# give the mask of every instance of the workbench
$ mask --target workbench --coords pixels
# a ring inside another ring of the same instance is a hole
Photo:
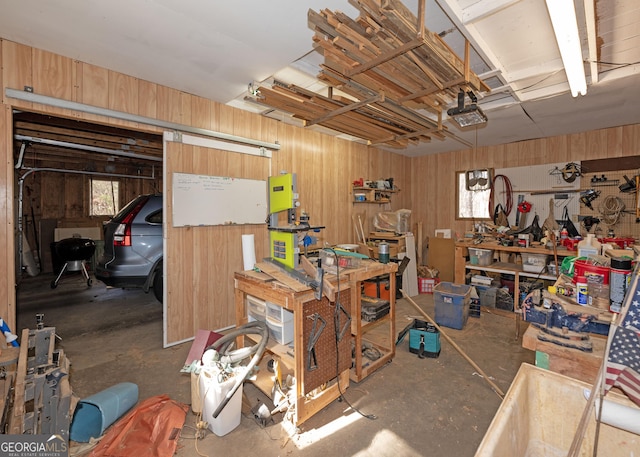
[[[395,275],[397,263],[384,264],[371,260],[362,260],[359,267],[340,270],[339,276],[325,273],[325,281],[329,281],[336,290],[336,301],[331,302],[325,295],[320,301],[315,298],[314,290],[300,283],[299,287],[289,282],[294,289],[261,273],[252,271],[236,272],[234,276],[235,288],[236,324],[240,326],[248,322],[247,295],[278,305],[293,312],[293,345],[284,345],[270,340],[254,384],[270,398],[275,377],[266,369],[269,358],[277,359],[284,377],[291,375],[296,381],[291,421],[295,424],[301,424],[341,395],[347,389],[350,379],[360,381],[377,369],[392,360],[395,355]],[[361,287],[363,280],[389,274],[390,290],[390,307],[389,314],[373,322],[361,322]],[[315,346],[317,369],[310,369],[309,358],[309,343],[311,335],[314,331],[312,317],[319,313],[327,323]],[[382,326],[386,326],[384,333],[385,337],[379,341],[367,338],[367,343],[378,349],[382,355],[376,361],[368,361],[362,356],[363,339],[368,330],[375,328],[378,334]],[[351,317],[350,325],[345,327],[348,323],[346,314],[341,312],[338,334],[342,336],[336,352],[334,317],[337,300]],[[245,346],[245,337],[238,337],[238,347]],[[355,348],[352,368],[352,341]]]
[[[354,340],[355,352],[354,365],[351,371],[351,379],[357,383],[379,368],[392,360],[395,355],[395,341],[396,337],[395,318],[396,274],[399,266],[393,262],[386,264],[371,260],[363,260],[359,268],[351,269],[345,269],[342,274],[348,277],[351,293],[352,314],[351,330]],[[372,322],[366,322],[361,319],[361,288],[364,281],[388,274],[389,286],[389,314]],[[364,341],[378,350],[382,355],[376,360],[372,361],[363,359],[362,350]]]
[[[503,246],[496,242],[485,242],[478,244],[466,241],[459,241],[455,243],[455,271],[454,282],[460,284],[465,284],[466,271],[470,270],[490,272],[513,275],[514,279],[514,311],[519,312],[519,290],[520,278],[524,277],[548,280],[553,281],[557,279],[556,275],[551,275],[547,273],[542,273],[528,272],[524,271],[522,265],[511,262],[494,262],[487,266],[474,265],[467,262],[468,248],[474,248],[494,250],[496,252],[503,252],[511,254],[540,254],[553,257],[554,253],[552,249],[548,249],[544,247],[531,247]],[[575,251],[570,251],[563,247],[559,247],[556,252],[558,259],[558,266],[562,261],[562,257],[576,255]]]
[[[236,272],[234,276],[235,288],[236,324],[240,326],[248,322],[246,299],[248,295],[282,307],[293,312],[293,346],[280,344],[270,337],[265,354],[259,364],[260,368],[254,385],[271,398],[274,384],[274,376],[267,368],[268,359],[278,360],[283,382],[289,374],[295,379],[295,395],[290,396],[292,403],[289,409],[292,413],[291,422],[296,425],[301,424],[341,395],[349,386],[349,373],[351,365],[351,343],[350,332],[338,343],[339,351],[337,351],[333,315],[336,305],[323,296],[321,300],[316,300],[313,289],[302,285],[296,291],[279,282],[253,271]],[[327,324],[315,345],[317,370],[308,366],[308,345],[312,330],[312,318],[316,313],[322,316]],[[348,282],[344,281],[336,295],[344,307],[349,311],[351,295]],[[239,337],[238,346],[245,346],[245,337]],[[340,319],[343,324],[348,322],[343,314]]]
[[[594,335],[590,335],[593,348],[592,352],[587,352],[546,341],[542,341],[538,339],[539,329],[530,324],[523,336],[522,347],[536,352],[536,357],[535,364],[540,367],[592,384],[595,380],[603,359],[606,345],[606,338],[601,336]]]

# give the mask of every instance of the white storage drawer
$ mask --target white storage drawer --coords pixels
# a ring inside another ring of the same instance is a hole
[[[267,309],[266,302],[258,298],[254,297],[250,295],[246,295],[246,305],[248,318],[249,322],[256,321],[266,321],[266,311]]]
[[[270,334],[270,338],[272,338],[280,344],[287,345],[293,341],[294,328],[294,324],[293,320],[285,322],[274,320],[270,317],[267,317],[267,325],[269,329]]]
[[[283,322],[288,322],[293,320],[293,312],[276,304],[266,301],[266,307],[267,309],[266,314],[269,319],[282,323]]]

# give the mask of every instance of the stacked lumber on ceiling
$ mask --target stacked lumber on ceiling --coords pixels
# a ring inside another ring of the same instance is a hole
[[[314,40],[316,49],[324,55],[324,63],[318,78],[329,85],[328,95],[321,95],[296,86],[275,82],[271,87],[261,86],[256,102],[291,113],[307,125],[320,125],[367,140],[371,144],[382,144],[403,149],[413,142],[428,141],[432,138],[443,139],[447,132],[441,121],[442,110],[456,100],[459,90],[481,92],[490,90],[469,68],[468,50],[463,60],[457,56],[438,35],[424,28],[424,0],[420,0],[419,19],[398,0],[349,0],[361,13],[355,21],[343,13],[323,10],[319,13],[309,10],[308,15],[310,27],[315,31]],[[333,88],[339,89],[343,96],[334,96]]]

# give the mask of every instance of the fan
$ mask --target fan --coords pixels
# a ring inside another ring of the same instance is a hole
[[[470,170],[465,173],[465,179],[466,189],[470,191],[474,191],[487,190],[491,188],[492,178],[492,169],[478,169],[476,170]]]

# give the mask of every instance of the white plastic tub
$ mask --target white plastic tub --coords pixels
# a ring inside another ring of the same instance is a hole
[[[544,254],[540,254],[522,253],[522,267],[525,272],[536,273],[541,273],[545,271],[547,262],[549,256]]]
[[[485,266],[489,266],[493,262],[494,250],[485,249],[477,248],[468,248],[470,260],[471,265]]]

